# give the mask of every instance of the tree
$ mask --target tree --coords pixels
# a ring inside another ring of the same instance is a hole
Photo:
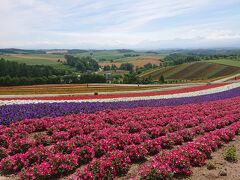
[[[80,77],[80,78],[79,82],[82,83],[105,83],[106,81],[105,77],[103,75],[93,74],[82,74]]]
[[[113,71],[117,70],[117,66],[114,64],[111,65],[111,70],[115,70]]]
[[[146,69],[150,69],[153,68],[153,65],[150,63],[148,63],[144,65],[145,70]]]
[[[108,71],[112,68],[108,65],[107,65],[106,66],[105,65],[103,69],[104,71]]]
[[[161,75],[160,80],[159,78],[160,83],[165,83],[165,79],[163,75]]]
[[[140,83],[143,84],[153,84],[154,82],[153,78],[151,76],[149,77],[143,78]]]
[[[136,84],[140,82],[140,80],[138,76],[137,77],[136,73],[128,73],[130,74],[125,74],[123,79],[123,83],[128,84]]]
[[[65,55],[65,57],[67,65],[74,67],[79,71],[81,72],[85,72],[89,70],[92,71],[97,71],[99,68],[99,66],[97,62],[94,58],[90,56],[82,57],[75,57],[71,55]]]
[[[132,72],[134,67],[133,64],[129,63],[125,63],[121,64],[121,65],[119,69],[128,71]]]

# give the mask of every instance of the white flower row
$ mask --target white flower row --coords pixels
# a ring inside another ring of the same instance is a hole
[[[211,88],[203,90],[190,92],[174,94],[164,95],[147,96],[131,97],[108,98],[102,99],[94,99],[74,100],[6,100],[0,101],[0,106],[2,105],[21,104],[26,104],[45,103],[50,103],[59,102],[57,103],[64,102],[110,102],[129,101],[143,100],[160,99],[169,99],[173,98],[192,97],[197,96],[210,94],[227,91],[228,90],[240,87],[240,83],[238,82],[239,83],[234,83],[223,86],[218,87],[214,88]]]

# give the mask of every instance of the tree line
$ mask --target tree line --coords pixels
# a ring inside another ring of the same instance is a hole
[[[63,70],[57,69],[53,67],[49,66],[41,65],[27,65],[24,63],[20,63],[9,61],[2,59],[0,59],[0,85],[5,86],[20,85],[24,85],[47,84],[54,84],[77,83],[105,83],[106,81],[104,76],[92,73],[82,73],[81,75],[70,73],[72,74],[69,74]]]
[[[122,63],[119,68],[115,65],[113,63],[110,67],[110,65],[105,65],[103,68],[104,71],[115,70],[123,70],[132,72],[134,69],[134,65],[130,63]]]
[[[12,86],[27,85],[31,85],[50,84],[75,84],[94,83],[106,83],[106,80],[104,76],[103,75],[93,74],[87,74],[75,75],[71,74],[73,75],[56,76],[52,76],[46,77],[47,76],[39,77],[16,77],[4,76],[0,77],[0,85],[3,86]]]
[[[21,63],[9,61],[3,60],[5,59],[0,59],[0,76],[20,77],[41,77],[46,76],[46,77],[54,75],[64,75],[65,73],[65,71],[64,70],[56,69],[50,66],[40,65],[26,65],[25,63]]]
[[[179,53],[174,53],[169,55],[168,55],[165,57],[163,62],[162,63],[163,66],[175,65],[184,64],[182,63],[187,63],[192,62],[199,61],[202,59],[198,56],[194,55],[187,55]]]
[[[213,54],[211,55],[201,55],[200,57],[205,60],[209,60],[224,59],[238,60],[240,59],[240,55],[238,54],[228,54],[230,55],[222,54]]]

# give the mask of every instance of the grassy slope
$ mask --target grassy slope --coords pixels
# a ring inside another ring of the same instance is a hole
[[[197,80],[206,79],[219,77],[226,76],[240,72],[240,68],[238,67],[228,66],[220,64],[211,63],[207,62],[197,62],[193,63],[183,64],[164,68],[160,68],[148,73],[141,75],[141,77],[146,77],[151,76],[155,79],[158,80],[162,74],[166,79],[178,79]]]
[[[29,65],[56,65],[60,63],[56,62],[59,60],[57,59],[63,60],[63,56],[59,55],[60,56],[54,55],[56,56],[46,55],[26,55],[20,54],[22,55],[15,54],[11,54],[9,55],[0,55],[0,58],[3,58],[10,61],[15,61],[21,63],[25,63]]]
[[[44,59],[35,59],[21,58],[9,56],[2,56],[5,60],[18,62],[21,63],[25,63],[29,65],[54,65],[58,63],[55,61],[51,61]]]
[[[52,66],[58,69],[73,70],[75,69],[68,66],[64,65],[61,63],[57,62],[59,58],[62,61],[64,61],[64,56],[59,54],[60,55],[50,54],[36,54],[38,55],[32,54],[26,54],[28,55],[22,54],[12,54],[8,55],[0,55],[0,58],[4,58],[5,60],[18,62],[21,63],[25,63],[28,65],[47,65]]]
[[[240,67],[240,60],[234,60],[224,59],[221,59],[217,60],[209,60],[208,62],[220,64],[225,65],[237,67]]]

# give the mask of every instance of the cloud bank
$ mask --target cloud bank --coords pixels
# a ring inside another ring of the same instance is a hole
[[[177,0],[173,1],[165,0],[123,0],[119,1],[115,0],[57,0],[0,0],[0,48],[12,47],[21,48],[60,48],[107,49],[122,48],[145,49],[176,48],[197,48],[220,47],[240,47],[240,0],[219,1],[215,0]]]

